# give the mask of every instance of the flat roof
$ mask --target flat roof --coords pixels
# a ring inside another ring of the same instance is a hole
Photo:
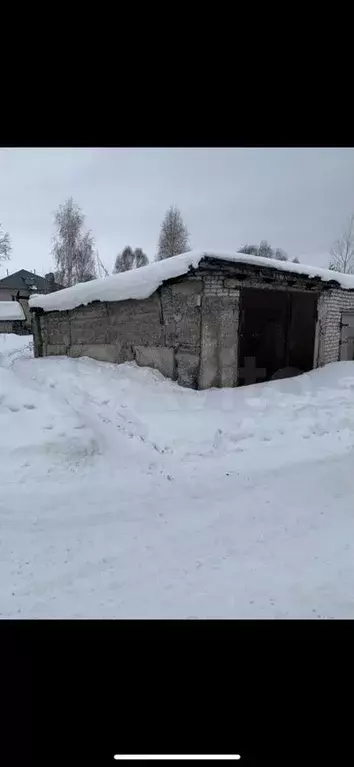
[[[192,251],[159,261],[155,261],[143,267],[84,283],[80,283],[63,290],[44,295],[35,295],[30,298],[29,303],[31,309],[40,308],[46,312],[70,310],[97,301],[119,301],[131,299],[145,299],[154,293],[160,285],[169,280],[186,274],[191,269],[196,269],[203,260],[218,260],[238,264],[247,264],[282,272],[290,273],[299,277],[330,283],[345,290],[354,290],[354,275],[343,274],[330,270],[308,265],[238,253],[224,253],[204,251]]]

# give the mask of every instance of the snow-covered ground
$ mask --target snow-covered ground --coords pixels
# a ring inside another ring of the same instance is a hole
[[[181,388],[155,372],[129,363],[117,366],[86,359],[32,358],[31,337],[0,336],[0,614],[5,617],[137,617],[345,618],[354,616],[354,362],[337,363],[301,377],[238,389],[197,392]]]

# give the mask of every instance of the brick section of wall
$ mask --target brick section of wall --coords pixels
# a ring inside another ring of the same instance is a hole
[[[236,279],[228,279],[223,272],[204,276],[204,289],[202,301],[202,315],[201,358],[199,382],[200,388],[237,386],[238,338],[240,287],[241,282]]]
[[[199,382],[200,388],[207,388],[217,386],[237,386],[238,374],[238,342],[239,320],[241,292],[243,288],[254,288],[264,290],[289,290],[288,276],[280,272],[270,281],[262,281],[259,277],[249,274],[229,276],[225,267],[215,268],[211,274],[205,270],[202,316],[202,338],[200,376]],[[306,278],[294,280],[290,290],[307,291]]]
[[[222,296],[226,297],[233,296],[237,298],[239,294],[239,290],[242,285],[241,280],[225,278],[224,274],[220,273],[204,277],[204,296]]]
[[[334,362],[339,360],[340,350],[340,343],[341,329],[340,325],[342,312],[350,311],[354,311],[354,292],[351,292],[338,289],[333,289],[321,295],[318,302],[318,334],[319,332],[318,347],[317,366],[322,366],[328,363]]]

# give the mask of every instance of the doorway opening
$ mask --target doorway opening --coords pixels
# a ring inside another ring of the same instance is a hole
[[[341,329],[340,340],[340,352],[339,357],[340,361],[347,360],[354,360],[354,312],[343,312],[341,316],[340,331]]]
[[[309,371],[313,368],[313,361],[317,312],[317,294],[293,291],[244,288],[241,293],[238,365],[238,385],[250,384],[277,378],[287,377]]]

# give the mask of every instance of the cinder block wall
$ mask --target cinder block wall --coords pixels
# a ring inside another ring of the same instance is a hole
[[[318,330],[319,334],[318,349],[317,366],[322,366],[328,363],[339,361],[340,350],[341,324],[341,312],[347,312],[354,311],[354,292],[351,292],[338,289],[333,289],[321,295],[318,302],[318,322],[319,326]]]
[[[202,278],[187,276],[183,281],[163,286],[149,298],[141,301],[133,300],[92,304],[69,311],[59,311],[34,315],[33,326],[36,356],[48,355],[89,356],[95,359],[115,363],[136,360],[137,364],[159,369],[165,376],[177,380],[181,385],[197,387],[200,361],[201,327],[201,304]]]
[[[43,313],[34,317],[33,328],[36,355],[66,355],[74,357],[87,356],[104,361],[118,363],[135,360],[139,365],[157,368],[167,377],[177,380],[179,384],[194,388],[207,388],[213,386],[233,386],[237,384],[237,372],[239,300],[240,291],[237,280],[228,279],[221,273],[209,276],[186,275],[173,283],[165,284],[149,298],[141,301],[134,300],[94,304],[69,311]]]

